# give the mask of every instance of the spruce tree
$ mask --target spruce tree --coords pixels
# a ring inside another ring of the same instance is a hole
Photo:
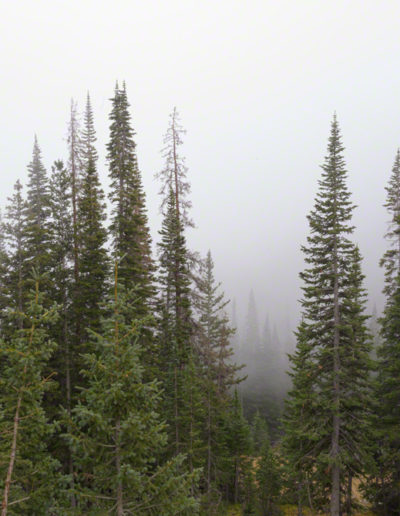
[[[303,446],[303,454],[313,444],[308,454],[315,462],[314,470],[321,473],[321,480],[330,489],[330,512],[332,516],[340,516],[341,496],[346,474],[354,465],[354,454],[362,455],[366,452],[364,437],[358,432],[353,432],[354,426],[350,421],[355,420],[362,428],[366,417],[364,406],[368,406],[367,387],[369,367],[368,345],[363,312],[365,304],[361,291],[362,278],[359,269],[359,258],[349,237],[353,230],[351,223],[353,207],[346,183],[347,176],[339,127],[335,116],[332,123],[328,147],[314,208],[308,217],[311,234],[307,239],[308,245],[303,247],[307,267],[301,274],[303,282],[302,317],[300,341],[308,353],[302,358],[314,381],[309,385],[305,382],[299,393],[295,390],[291,391],[288,418],[295,424],[300,426],[304,437],[299,444]],[[291,410],[298,410],[298,404],[293,402],[297,396],[307,396],[304,387],[314,403],[312,427],[310,418],[305,414],[301,423],[295,421]],[[295,374],[303,378],[304,372],[303,368]],[[329,471],[329,478],[323,475],[323,471]]]
[[[226,477],[227,451],[225,444],[225,419],[228,418],[229,404],[231,400],[231,388],[241,380],[236,375],[241,368],[232,363],[233,352],[230,345],[230,339],[234,331],[229,327],[229,320],[225,312],[226,307],[229,302],[225,300],[224,295],[220,290],[220,283],[215,282],[214,273],[214,264],[209,250],[205,260],[202,272],[197,281],[196,300],[195,304],[197,319],[197,323],[195,343],[200,362],[202,374],[202,394],[204,413],[203,437],[206,449],[205,480],[207,488],[208,505],[212,502],[211,496],[212,492],[217,492],[225,486],[224,481]]]
[[[257,516],[271,516],[280,514],[278,503],[281,491],[281,473],[278,460],[267,438],[266,437],[260,451],[260,456],[257,462],[256,477]]]
[[[5,227],[2,216],[0,211],[0,335],[3,327],[3,320],[4,312],[7,306],[7,300],[6,281],[7,275],[8,259],[6,250],[5,235]]]
[[[51,292],[53,301],[57,303],[59,315],[58,319],[51,329],[51,337],[59,344],[48,365],[48,370],[56,372],[56,378],[59,388],[45,397],[45,409],[52,420],[58,419],[61,406],[70,413],[72,408],[73,388],[75,384],[78,371],[77,362],[78,350],[74,348],[74,321],[72,309],[72,296],[74,289],[73,260],[73,225],[71,195],[71,176],[61,160],[57,160],[52,167],[52,173],[50,177],[50,200],[51,220],[50,227],[52,238],[50,256],[50,273],[52,281]],[[54,456],[60,461],[64,472],[70,474],[70,478],[73,479],[73,463],[71,451],[60,438],[57,433],[49,444],[49,448]]]
[[[50,263],[50,258],[51,236],[49,222],[50,224],[50,205],[49,182],[48,176],[42,161],[41,151],[39,147],[37,138],[35,136],[32,159],[28,166],[27,199],[24,212],[25,254],[25,281],[29,278],[33,267],[40,276],[49,271]],[[49,278],[42,283],[42,289],[49,290]]]
[[[183,228],[188,227],[193,227],[194,224],[190,217],[189,212],[192,205],[188,197],[190,190],[190,184],[187,178],[187,168],[185,164],[185,159],[179,152],[179,148],[183,143],[183,136],[186,132],[181,124],[179,114],[175,106],[170,116],[170,120],[168,128],[164,138],[164,147],[162,153],[165,163],[164,168],[155,176],[161,180],[160,196],[162,196],[161,211],[166,214],[170,190],[174,191],[176,209],[178,218],[181,223]]]
[[[131,125],[131,119],[125,84],[121,90],[117,84],[112,102],[110,133],[110,139],[107,145],[109,169],[109,176],[111,180],[111,190],[109,197],[112,204],[112,218],[110,228],[112,240],[112,250],[114,259],[120,261],[120,282],[128,290],[135,288],[137,307],[137,317],[146,317],[150,311],[150,305],[154,298],[153,271],[154,267],[151,256],[151,241],[149,233],[141,175],[137,162],[136,145],[134,139],[135,133]]]
[[[243,410],[239,398],[237,390],[235,388],[234,396],[230,403],[228,418],[226,422],[226,443],[228,455],[230,459],[229,475],[227,479],[227,498],[234,503],[239,503],[242,499],[242,494],[243,478],[246,474],[248,468],[252,466],[250,454],[252,450],[251,435],[250,428],[243,414]]]
[[[389,225],[386,237],[389,243],[389,248],[385,253],[380,264],[385,268],[385,285],[383,291],[386,297],[386,304],[380,321],[381,325],[381,344],[377,351],[378,357],[378,373],[376,383],[376,399],[375,416],[373,423],[377,430],[375,454],[376,462],[376,470],[370,480],[369,495],[378,511],[384,515],[399,514],[400,500],[400,412],[398,400],[400,399],[400,344],[399,340],[400,324],[400,149],[396,154],[391,176],[387,188],[387,199],[385,205],[390,217]]]
[[[8,199],[9,203],[6,208],[4,228],[4,237],[7,249],[6,266],[6,275],[4,279],[4,291],[8,307],[18,311],[21,315],[17,320],[17,326],[21,329],[23,320],[22,314],[26,298],[26,291],[24,287],[26,248],[25,217],[24,218],[25,205],[25,201],[22,195],[22,186],[19,180],[14,184],[14,193],[12,197]],[[3,325],[3,331],[6,331],[8,323],[6,318]]]
[[[158,243],[160,264],[159,271],[160,297],[160,321],[158,338],[162,362],[161,367],[164,379],[168,419],[172,432],[171,439],[174,444],[176,453],[181,452],[187,436],[184,413],[187,407],[185,396],[185,379],[191,379],[183,373],[193,357],[192,340],[193,329],[192,324],[192,313],[190,299],[190,281],[186,245],[185,239],[177,213],[174,191],[170,190],[169,202],[160,233],[162,241]]]
[[[160,465],[160,454],[165,446],[167,438],[165,426],[158,413],[162,399],[157,381],[144,382],[141,358],[144,351],[140,344],[140,326],[147,323],[136,318],[136,305],[132,299],[132,293],[124,293],[118,282],[118,269],[116,265],[114,298],[110,300],[105,311],[111,315],[102,320],[100,331],[91,333],[92,351],[84,355],[85,366],[83,372],[88,386],[82,389],[80,399],[73,411],[72,432],[67,436],[76,452],[76,462],[79,468],[78,475],[81,481],[76,490],[79,502],[78,514],[99,514],[105,511],[121,516],[128,513],[139,515],[167,515],[196,513],[197,504],[189,492],[197,474],[189,475],[180,471],[183,459],[181,455]]]
[[[108,277],[108,259],[106,247],[107,234],[103,225],[106,218],[105,210],[104,195],[99,179],[96,165],[97,153],[94,146],[96,139],[93,121],[93,115],[89,96],[88,95],[85,116],[85,124],[83,132],[82,158],[82,169],[80,181],[80,192],[77,211],[78,223],[79,271],[78,285],[79,299],[77,299],[77,308],[82,330],[82,339],[87,340],[86,328],[90,327],[94,332],[99,328],[101,313],[100,305],[105,295],[107,288],[106,278]]]
[[[47,336],[46,327],[53,322],[56,316],[55,308],[45,309],[43,305],[43,296],[39,291],[39,278],[34,277],[34,288],[28,296],[27,307],[24,313],[9,311],[7,316],[12,320],[23,318],[23,329],[14,326],[14,332],[7,341],[0,341],[1,362],[5,363],[0,380],[0,478],[0,490],[2,501],[2,516],[9,514],[30,514],[35,515],[51,513],[56,480],[55,469],[57,464],[47,451],[47,442],[55,428],[47,421],[42,404],[43,395],[50,386],[52,375],[45,375],[44,371],[47,363],[56,346]]]

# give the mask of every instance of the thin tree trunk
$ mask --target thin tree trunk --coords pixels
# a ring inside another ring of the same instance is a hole
[[[11,449],[10,457],[5,484],[2,505],[2,509],[1,516],[6,516],[7,514],[9,493],[11,484],[13,470],[16,456],[17,444],[17,440],[19,424],[19,417],[20,409],[22,401],[22,394],[21,392],[18,398],[16,410],[14,418],[13,431],[13,435]],[[24,374],[26,371],[26,367],[25,365]]]
[[[339,412],[340,402],[340,389],[339,378],[340,368],[339,345],[339,315],[338,270],[337,241],[335,236],[334,249],[334,331],[333,356],[333,427],[331,444],[332,470],[332,482],[331,505],[331,516],[340,516],[340,466],[338,462],[340,453],[339,441],[340,431],[340,416]]]
[[[349,473],[348,477],[348,481],[346,497],[346,512],[347,516],[351,515],[352,511],[352,482],[353,478],[351,473]]]
[[[211,411],[210,388],[210,384],[208,387],[207,412],[208,410],[207,429],[208,434],[207,439],[207,487],[209,500],[210,502],[211,486]]]
[[[178,168],[176,148],[176,131],[175,126],[176,108],[174,108],[173,117],[173,123],[172,127],[173,137],[173,149],[174,171],[175,193],[176,210],[178,222],[180,222],[180,215],[179,192],[179,187]]]
[[[175,365],[174,372],[174,405],[175,427],[175,438],[176,454],[179,454],[180,448],[179,437],[180,439],[179,430],[179,418],[178,397],[177,372],[177,368]]]
[[[239,471],[238,458],[236,458],[235,461],[235,471],[234,490],[234,503],[238,503],[238,493],[239,475]]]
[[[120,448],[119,447],[120,421],[118,417],[116,424],[115,435],[116,450],[115,454],[116,464],[116,468],[117,476],[121,475],[120,474],[121,468]],[[123,503],[123,488],[122,483],[120,479],[118,479],[117,488],[117,516],[124,516]]]
[[[306,474],[306,483],[308,500],[311,513],[313,514],[314,512],[313,504],[311,495],[309,478],[307,472]]]
[[[63,315],[64,319],[63,332],[63,336],[65,344],[66,360],[66,387],[67,409],[67,413],[70,421],[71,415],[71,411],[72,405],[71,398],[71,394],[70,353],[70,348],[68,338],[66,310],[66,294],[64,289],[64,297],[63,301],[64,305],[64,311]],[[72,453],[70,446],[68,452],[68,467],[69,473],[71,477],[71,488],[74,489],[74,467]],[[76,499],[74,493],[72,493],[70,498],[71,502],[71,507],[76,509]],[[70,428],[68,430],[70,433]]]
[[[298,516],[302,516],[303,515],[302,506],[302,497],[301,493],[302,487],[302,482],[300,481],[298,481]]]

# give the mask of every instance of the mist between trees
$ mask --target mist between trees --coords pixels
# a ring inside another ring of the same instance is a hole
[[[361,251],[353,240],[352,218],[354,207],[348,187],[344,150],[337,117],[333,118],[315,202],[308,215],[309,235],[303,249],[305,268],[299,273],[302,281],[301,318],[295,334],[277,324],[258,308],[251,290],[244,324],[239,326],[235,300],[230,306],[215,275],[212,253],[202,256],[186,244],[187,229],[192,227],[189,172],[182,152],[185,132],[176,107],[170,115],[162,153],[165,165],[158,174],[162,222],[153,254],[146,205],[126,87],[117,84],[111,101],[109,141],[107,145],[109,217],[102,184],[99,179],[95,127],[89,94],[82,119],[72,101],[68,129],[68,161],[55,160],[50,173],[44,168],[39,141],[35,136],[26,192],[18,180],[1,220],[0,257],[0,484],[3,514],[55,515],[88,514],[146,515],[227,514],[231,503],[241,507],[243,514],[264,515],[280,514],[289,506],[315,513],[350,514],[361,505],[386,515],[400,514],[400,441],[400,152],[396,155],[385,204],[391,219],[387,234],[388,249],[380,262],[385,271],[385,308],[381,319],[367,316]]]

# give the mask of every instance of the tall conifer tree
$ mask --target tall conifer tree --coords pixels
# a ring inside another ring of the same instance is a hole
[[[359,270],[359,259],[356,255],[354,245],[348,238],[352,231],[351,221],[353,206],[346,183],[347,176],[339,127],[335,116],[332,123],[328,147],[314,208],[308,217],[311,233],[308,239],[308,245],[303,247],[307,268],[300,274],[304,284],[302,306],[303,321],[300,328],[299,342],[307,353],[303,357],[304,366],[297,371],[293,381],[305,375],[304,367],[308,368],[313,382],[309,384],[305,382],[300,391],[292,390],[289,399],[293,400],[288,407],[288,416],[304,435],[300,441],[307,450],[311,445],[310,455],[315,460],[314,464],[323,481],[323,471],[329,471],[330,476],[325,481],[330,490],[330,516],[339,516],[341,509],[341,492],[344,485],[346,472],[354,466],[352,459],[356,449],[359,453],[365,453],[365,441],[359,433],[350,431],[352,417],[362,426],[365,420],[366,384],[369,369],[367,336],[365,331],[364,302],[361,292],[361,278]],[[314,400],[316,405],[308,408],[313,408],[313,428],[308,417],[294,423],[293,412],[299,409],[295,400],[298,395]],[[352,334],[357,327],[357,338]]]
[[[206,459],[204,473],[207,489],[208,505],[212,500],[212,492],[219,492],[225,485],[227,474],[226,424],[231,398],[231,388],[240,381],[237,374],[241,367],[236,366],[232,361],[233,350],[230,345],[230,338],[234,332],[229,325],[229,320],[225,312],[228,303],[220,289],[220,284],[215,281],[214,274],[214,264],[209,250],[205,260],[202,273],[197,282],[196,309],[197,321],[196,340],[196,350],[199,356],[202,374],[202,393],[204,416],[204,423],[202,432],[206,450]]]
[[[29,278],[33,267],[41,276],[49,270],[51,238],[50,227],[50,204],[49,181],[45,168],[42,161],[41,151],[39,147],[37,137],[35,136],[32,159],[28,166],[27,199],[25,209],[25,244],[26,248],[25,263],[25,277]],[[49,286],[44,283],[41,288],[48,290]]]
[[[14,193],[12,197],[8,199],[9,203],[6,208],[4,228],[4,235],[7,248],[7,273],[5,278],[4,289],[7,300],[8,307],[15,309],[22,315],[26,294],[23,283],[25,275],[26,242],[25,223],[25,219],[24,215],[25,209],[25,201],[22,195],[22,186],[19,180],[14,184]],[[22,329],[22,316],[17,319],[17,326]]]
[[[106,279],[108,275],[108,258],[106,248],[107,234],[103,225],[106,218],[104,196],[100,183],[96,166],[97,156],[95,145],[96,138],[93,121],[93,115],[89,96],[88,94],[85,115],[85,122],[82,141],[82,169],[80,181],[80,194],[78,200],[78,221],[79,275],[78,284],[79,298],[76,303],[82,328],[83,340],[87,340],[86,328],[90,327],[94,331],[99,328],[101,313],[100,304],[106,293]]]
[[[137,296],[137,316],[141,317],[149,315],[150,307],[154,295],[153,274],[154,267],[151,256],[151,241],[149,233],[145,202],[145,195],[143,191],[141,175],[138,165],[136,149],[136,144],[134,140],[135,133],[131,125],[131,119],[125,84],[121,90],[117,84],[112,102],[110,133],[110,138],[107,148],[107,157],[109,165],[109,174],[111,181],[111,191],[109,196],[112,204],[112,217],[110,229],[112,238],[113,259],[120,261],[120,282],[128,290],[134,288]]]
[[[383,291],[386,296],[386,302],[381,321],[381,344],[378,350],[378,372],[376,390],[376,406],[374,423],[377,429],[377,440],[379,444],[375,449],[377,468],[375,479],[371,479],[371,497],[376,507],[383,515],[397,514],[400,503],[400,411],[399,403],[400,395],[400,238],[400,149],[396,154],[391,176],[387,188],[387,199],[385,205],[390,217],[389,227],[386,236],[390,246],[382,258],[381,263],[385,270],[385,286]]]
[[[173,431],[171,438],[177,454],[181,451],[187,435],[185,431],[184,413],[186,409],[185,389],[184,380],[189,378],[183,373],[192,358],[192,313],[190,299],[190,281],[185,238],[177,214],[174,191],[170,190],[169,200],[167,210],[160,233],[162,241],[158,244],[160,256],[159,280],[160,286],[160,322],[159,339],[160,353],[163,358],[161,368],[164,372],[165,383],[168,411],[168,420]]]

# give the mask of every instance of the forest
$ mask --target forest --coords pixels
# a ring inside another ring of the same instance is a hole
[[[299,272],[302,284],[301,311],[294,342],[282,343],[267,319],[261,337],[256,331],[254,295],[250,296],[247,331],[240,339],[236,332],[235,308],[229,302],[216,275],[211,250],[204,257],[187,245],[187,229],[193,228],[190,177],[183,150],[185,132],[176,107],[172,110],[164,137],[163,168],[157,174],[162,222],[156,242],[152,242],[137,149],[136,134],[125,84],[116,84],[110,103],[107,161],[109,183],[106,192],[99,178],[95,123],[89,93],[82,114],[73,100],[68,123],[67,160],[55,159],[50,171],[45,169],[39,140],[35,137],[26,186],[18,180],[2,214],[0,238],[0,485],[1,515],[130,515],[143,516],[202,515],[318,515],[400,515],[400,150],[396,155],[386,191],[387,228],[385,252],[380,263],[385,273],[383,312],[379,320],[367,313],[361,250],[354,239],[353,204],[344,154],[344,145],[336,113],[331,122],[315,199],[308,215],[308,236],[303,246],[304,268]]]

